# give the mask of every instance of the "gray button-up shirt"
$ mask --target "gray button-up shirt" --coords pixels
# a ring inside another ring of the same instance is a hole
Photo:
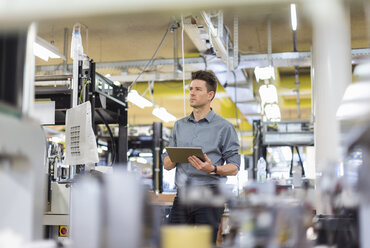
[[[170,139],[169,147],[201,147],[203,151],[208,157],[214,165],[221,166],[225,164],[231,163],[240,168],[240,155],[238,154],[239,146],[238,137],[234,127],[232,124],[211,110],[211,112],[204,118],[198,121],[195,120],[192,114],[175,122]],[[175,183],[177,188],[183,187],[190,178],[193,185],[201,185],[218,184],[222,178],[227,178],[219,175],[212,175],[206,172],[198,170],[189,163],[180,163],[176,165],[176,174]],[[163,153],[163,158],[169,154]]]

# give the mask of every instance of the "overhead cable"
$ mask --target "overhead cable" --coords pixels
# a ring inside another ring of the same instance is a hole
[[[156,55],[159,49],[162,45],[166,37],[171,25],[171,21],[169,21],[168,25],[164,34],[161,41],[160,42],[155,51],[153,55],[149,61],[147,63],[143,69],[138,75],[134,81],[132,82],[128,88],[128,91],[130,91],[133,86],[140,77],[145,71],[149,65],[153,62]]]
[[[183,96],[184,114],[184,118],[186,115],[186,103],[185,98],[186,100],[185,89],[185,66],[184,49],[184,19],[182,14],[181,16],[182,34],[181,33],[182,45],[182,60],[183,64],[182,67],[183,85]]]

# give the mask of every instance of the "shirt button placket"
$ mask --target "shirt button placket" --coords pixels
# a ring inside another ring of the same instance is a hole
[[[192,146],[197,146],[198,129],[198,127],[199,123],[195,123],[194,128],[194,132],[191,143],[192,143]]]

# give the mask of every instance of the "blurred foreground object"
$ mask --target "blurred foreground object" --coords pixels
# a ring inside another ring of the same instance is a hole
[[[42,238],[42,215],[44,210],[46,174],[44,169],[46,153],[46,140],[39,123],[29,118],[33,113],[34,91],[33,81],[34,73],[34,64],[33,45],[36,35],[36,26],[32,23],[29,27],[12,32],[0,33],[0,90],[0,204],[0,210],[3,214],[0,220],[0,237],[1,242],[0,247],[17,247],[18,243],[22,248],[26,244]],[[14,243],[6,243],[13,239]]]
[[[179,225],[174,225],[170,226],[165,226],[161,228],[161,235],[162,241],[161,248],[174,248],[172,247],[180,248],[185,248],[189,247],[196,248],[211,248],[212,244],[211,240],[212,230],[210,226],[204,225],[197,226]]]

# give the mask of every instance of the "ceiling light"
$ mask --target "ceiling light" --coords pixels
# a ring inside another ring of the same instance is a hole
[[[113,81],[114,85],[119,86],[121,86],[121,83],[118,81]]]
[[[36,37],[36,39],[34,43],[34,55],[46,61],[48,61],[49,58],[62,58],[64,61],[65,59],[65,55],[64,57],[61,53],[60,55],[58,48],[51,44],[45,40],[39,37]]]
[[[263,106],[267,103],[278,103],[278,99],[276,87],[275,86],[270,84],[271,85],[264,85],[260,86],[259,91],[260,96],[261,98],[262,106]]]
[[[259,67],[257,66],[254,71],[257,82],[259,82],[259,80],[266,80],[271,79],[275,80],[275,75],[274,68],[270,65],[271,66],[263,67]]]
[[[291,16],[291,20],[292,30],[295,31],[296,31],[297,27],[297,21],[296,6],[295,4],[291,4],[290,7]]]
[[[266,118],[270,121],[280,121],[281,119],[281,115],[279,106],[276,104],[266,104],[264,110]]]
[[[128,94],[127,100],[131,102],[141,108],[147,107],[151,107],[153,106],[152,102],[151,102],[145,98],[138,94],[139,93],[135,90],[131,90]]]
[[[169,113],[168,113],[166,109],[162,107],[155,107],[152,112],[152,114],[165,122],[176,121],[176,117]]]
[[[201,29],[197,24],[189,23],[185,23],[184,26],[184,30],[193,43],[201,54],[206,53],[207,49],[207,43],[208,45],[211,43],[208,43],[205,41],[210,39],[208,33],[202,25]],[[187,17],[186,21],[189,22],[189,20]]]

